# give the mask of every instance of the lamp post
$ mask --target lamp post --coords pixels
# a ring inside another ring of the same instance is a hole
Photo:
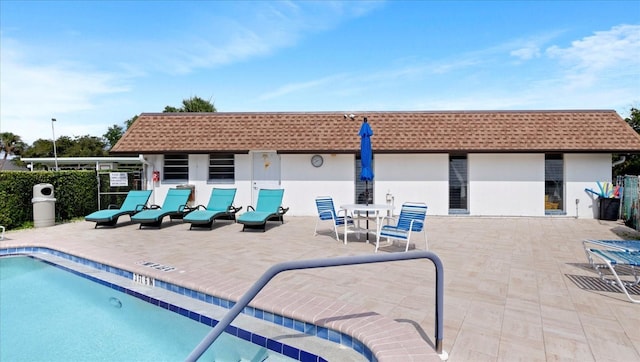
[[[56,121],[55,117],[51,119],[52,123],[52,127],[53,143],[54,157],[55,165],[55,169],[56,171],[60,170],[58,168],[57,154],[55,137],[54,124]]]

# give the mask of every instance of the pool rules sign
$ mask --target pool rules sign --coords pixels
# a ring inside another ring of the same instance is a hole
[[[111,172],[109,173],[110,177],[110,186],[113,187],[124,186],[128,186],[128,177],[126,172]]]

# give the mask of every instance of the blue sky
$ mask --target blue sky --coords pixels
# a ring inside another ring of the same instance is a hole
[[[219,112],[316,111],[350,112],[412,110],[616,109],[624,118],[632,107],[640,107],[640,1],[396,1],[382,2],[212,1],[0,1],[0,132],[14,132],[30,144],[38,138],[51,139],[51,118],[56,118],[55,136],[101,136],[111,127],[144,112],[160,112],[168,105],[179,107],[184,99],[196,96],[212,101]]]

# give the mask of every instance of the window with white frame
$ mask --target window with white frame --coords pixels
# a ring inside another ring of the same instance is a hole
[[[235,178],[235,167],[234,154],[209,154],[209,174],[208,176],[209,182],[234,182]]]
[[[182,154],[166,154],[164,156],[163,179],[170,182],[175,181],[188,181],[188,155]]]

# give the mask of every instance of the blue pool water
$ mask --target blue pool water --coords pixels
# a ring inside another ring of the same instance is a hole
[[[156,307],[144,301],[91,281],[29,257],[2,257],[0,261],[0,361],[182,361],[212,328],[165,309]],[[287,357],[224,333],[205,354],[202,359],[212,361],[295,361]]]

